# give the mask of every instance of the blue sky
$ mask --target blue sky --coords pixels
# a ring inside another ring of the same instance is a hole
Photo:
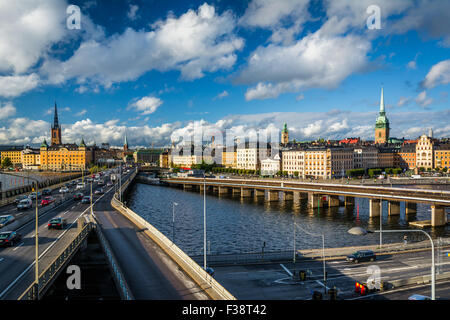
[[[386,106],[393,136],[415,138],[432,127],[436,136],[450,137],[448,90],[450,86],[450,2],[422,0],[320,1],[299,0],[201,1],[108,1],[104,0],[82,1],[46,0],[8,2],[0,0],[0,144],[38,144],[49,135],[53,104],[57,101],[64,142],[78,142],[83,136],[87,143],[109,142],[114,145],[121,145],[125,131],[132,146],[169,145],[171,140],[192,134],[196,128],[245,135],[252,130],[275,131],[287,122],[291,136],[299,140],[309,140],[321,137],[335,139],[356,136],[372,139],[382,84],[384,88]],[[66,25],[68,4],[77,5],[81,10],[81,29],[69,30]],[[371,4],[380,8],[381,29],[369,29],[367,9]]]

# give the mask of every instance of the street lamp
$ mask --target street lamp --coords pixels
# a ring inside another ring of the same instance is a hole
[[[207,267],[206,254],[206,180],[205,173],[203,173],[204,187],[204,269],[205,271]]]
[[[383,231],[379,230],[371,231],[366,230],[360,227],[354,227],[347,231],[351,234],[354,235],[362,236],[367,234],[368,233],[383,233],[381,232],[389,233],[396,233],[415,232],[419,232],[425,234],[429,239],[431,243],[431,251],[432,249],[431,255],[432,259],[431,274],[431,295],[432,295],[431,299],[435,301],[435,267],[434,248],[434,244],[432,239],[430,235],[426,232],[422,230],[387,230]]]
[[[307,234],[314,237],[322,237],[322,251],[323,269],[324,289],[326,295],[327,290],[326,281],[326,267],[324,249],[324,234],[317,234],[311,233],[305,230],[298,225],[296,223],[294,219],[294,255],[293,259],[294,263],[294,272],[295,272],[296,252],[296,245],[295,247],[296,240],[295,235],[296,237],[296,229],[297,227]]]
[[[179,203],[173,202],[173,231],[172,242],[175,243],[175,206],[179,205],[177,204]]]

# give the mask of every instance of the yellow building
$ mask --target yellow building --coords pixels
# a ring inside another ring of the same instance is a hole
[[[433,139],[429,137],[426,135],[422,135],[419,139],[416,145],[416,166],[419,168],[429,169],[435,168],[433,155],[434,143]]]
[[[446,145],[441,145],[436,147],[434,151],[435,159],[434,164],[435,162],[435,168],[445,168],[449,169],[450,167],[450,144],[444,144]]]
[[[5,158],[9,158],[11,161],[13,165],[18,165],[22,163],[22,152],[23,148],[21,147],[13,146],[0,151],[1,159],[1,161],[2,163]]]
[[[222,165],[227,168],[236,168],[237,161],[237,157],[236,146],[232,147],[230,147],[222,149]]]
[[[22,151],[22,161],[21,159],[22,166],[24,170],[39,170],[40,168],[40,149],[35,149],[27,148]]]
[[[73,171],[86,170],[89,163],[92,162],[92,151],[87,148],[83,139],[79,146],[75,144],[67,144],[48,146],[45,140],[40,147],[40,155],[41,169],[44,170],[67,171]]]
[[[169,156],[169,152],[168,151],[164,151],[166,152],[161,153],[159,157],[159,166],[162,168],[169,168],[170,166]]]

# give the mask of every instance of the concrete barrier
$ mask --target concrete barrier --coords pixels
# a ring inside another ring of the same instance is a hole
[[[236,300],[236,298],[221,285],[210,275],[184,252],[162,233],[140,216],[128,208],[114,196],[110,205],[141,229],[173,259],[201,288],[214,300]],[[123,184],[121,192],[125,190],[136,174],[135,174],[124,184]]]

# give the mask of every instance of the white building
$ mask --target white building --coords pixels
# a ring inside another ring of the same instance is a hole
[[[422,167],[426,169],[435,167],[434,166],[433,145],[433,141],[428,137],[424,133],[420,138],[416,145],[416,165],[417,169]]]
[[[278,154],[271,158],[266,158],[268,159],[261,160],[261,175],[273,175],[277,174],[278,171],[281,171],[281,159],[279,155]]]
[[[290,175],[295,175],[295,172],[297,172],[299,177],[303,177],[304,176],[305,160],[305,151],[303,150],[283,150],[282,153],[282,171],[286,171]]]
[[[237,169],[260,170],[261,166],[261,161],[269,157],[271,152],[270,145],[266,144],[267,148],[260,148],[258,143],[250,143],[246,142],[238,145],[236,152],[236,165]]]

